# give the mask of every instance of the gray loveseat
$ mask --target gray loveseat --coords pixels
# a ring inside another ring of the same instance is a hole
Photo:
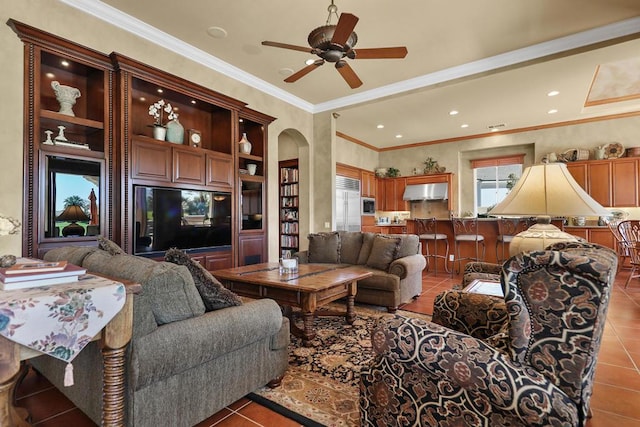
[[[363,303],[384,306],[391,312],[395,312],[399,306],[420,295],[422,291],[422,272],[426,266],[426,261],[420,250],[420,243],[417,235],[405,234],[392,234],[384,235],[376,233],[339,231],[335,232],[316,233],[308,235],[310,249],[295,254],[300,263],[325,263],[358,265],[368,267],[373,274],[371,277],[359,281],[355,301]]]
[[[124,254],[113,255],[98,248],[64,247],[49,251],[44,258],[48,260],[67,260],[90,271],[116,278],[128,279],[142,284],[142,293],[134,296],[133,338],[127,351],[125,382],[126,426],[178,426],[191,427],[247,394],[282,376],[288,367],[289,323],[274,300],[262,299],[240,305],[207,312],[190,272],[185,266],[151,260]],[[97,342],[92,342],[73,361],[75,386],[63,387],[64,363],[49,357],[37,357],[31,363],[96,423],[100,424],[102,396],[102,356]]]

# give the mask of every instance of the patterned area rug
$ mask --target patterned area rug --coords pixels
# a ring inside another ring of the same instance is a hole
[[[288,416],[292,416],[291,412],[312,420],[315,424],[302,418],[297,420],[305,425],[318,426],[359,426],[359,375],[360,367],[368,364],[373,356],[370,339],[370,331],[378,317],[390,315],[381,307],[356,305],[357,318],[353,325],[347,325],[343,317],[331,316],[315,318],[316,337],[312,347],[303,347],[300,339],[292,336],[289,351],[289,368],[280,387],[273,389],[265,387],[254,392],[254,400]],[[429,316],[398,310],[398,314],[410,317],[431,318]],[[326,308],[337,310],[344,309],[344,305],[336,304]],[[298,320],[298,326],[302,326],[302,322]]]

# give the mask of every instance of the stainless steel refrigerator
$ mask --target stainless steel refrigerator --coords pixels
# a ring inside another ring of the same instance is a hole
[[[341,176],[336,176],[336,230],[353,231],[361,231],[361,210],[360,187],[360,181],[355,179]]]

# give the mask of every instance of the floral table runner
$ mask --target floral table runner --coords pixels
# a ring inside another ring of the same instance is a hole
[[[77,355],[107,324],[124,306],[126,295],[125,286],[121,283],[105,278],[92,275],[83,275],[75,282],[7,291],[0,291],[0,335],[22,345],[69,363],[66,370],[65,385],[73,385],[72,368],[70,363]]]

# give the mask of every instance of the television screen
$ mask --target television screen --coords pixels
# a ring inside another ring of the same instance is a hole
[[[184,249],[203,249],[231,245],[231,194],[223,192],[189,190],[140,186],[134,187],[135,223],[134,245],[136,254],[163,251],[173,247]]]

